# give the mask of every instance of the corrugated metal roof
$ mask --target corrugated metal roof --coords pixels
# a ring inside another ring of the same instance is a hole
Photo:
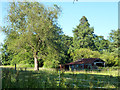
[[[68,63],[64,65],[66,65],[79,64],[92,64],[94,61],[99,60],[105,62],[99,58],[88,58],[86,59],[81,59],[74,62]]]

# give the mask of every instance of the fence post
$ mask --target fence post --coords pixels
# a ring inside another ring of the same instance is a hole
[[[15,72],[16,70],[16,63],[15,65]]]
[[[0,68],[0,90],[2,90],[2,68]]]
[[[27,68],[25,66],[25,72]]]
[[[60,86],[60,77],[61,79],[60,74],[60,68],[59,71],[59,88]]]

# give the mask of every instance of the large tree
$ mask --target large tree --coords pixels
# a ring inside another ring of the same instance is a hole
[[[110,48],[109,47],[110,51],[110,52],[114,52],[118,54],[118,49],[120,49],[120,41],[119,43],[120,37],[120,33],[119,35],[120,31],[119,29],[117,30],[111,30],[111,32],[109,34]]]
[[[118,58],[116,59],[115,59],[116,65],[118,65],[120,61],[120,29],[116,29],[118,30],[111,30],[111,32],[109,34],[109,42],[110,40],[109,48],[109,52],[113,54],[115,58]]]
[[[94,35],[93,37],[94,30],[95,29],[91,28],[89,23],[88,22],[87,18],[84,16],[80,19],[80,23],[73,31],[74,36],[73,39],[73,45],[75,49],[85,48],[89,48],[93,50],[95,49],[94,40]]]
[[[70,57],[70,53],[68,53],[68,51],[70,47],[70,46],[73,42],[73,37],[68,36],[66,35],[62,35],[62,39],[61,37],[62,41],[61,39],[62,49],[64,50],[62,50],[64,53],[63,57],[64,56],[62,61],[61,59],[61,63],[66,63],[71,62],[72,58]]]
[[[58,29],[57,26],[57,22],[56,22],[61,10],[60,9],[57,5],[54,5],[54,7],[49,7],[47,8],[43,5],[37,2],[25,3],[14,3],[16,2],[12,3],[11,2],[8,17],[8,21],[10,22],[8,27],[2,31],[5,31],[7,35],[7,43],[8,49],[13,51],[14,53],[15,54],[28,52],[28,50],[31,50],[32,54],[34,58],[34,64],[35,70],[39,70],[38,65],[38,58],[41,59],[48,55],[47,48],[48,50],[52,49],[53,53],[55,50],[55,52],[57,51],[57,47],[55,43],[57,42],[56,37],[61,33],[61,29]]]

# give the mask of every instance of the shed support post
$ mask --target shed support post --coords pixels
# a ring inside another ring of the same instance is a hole
[[[71,71],[70,64],[69,66],[69,71]]]
[[[104,63],[104,68],[105,66],[105,61]]]

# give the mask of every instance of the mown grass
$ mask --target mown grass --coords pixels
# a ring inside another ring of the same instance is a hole
[[[54,69],[50,69],[40,68],[40,70],[38,71],[33,71],[33,69],[27,69],[25,72],[24,68],[20,69],[18,67],[16,72],[14,69],[15,68],[2,68],[2,88],[120,88],[120,83],[118,74],[118,70],[114,70],[108,71],[104,70],[98,71],[84,71],[86,70],[80,71],[73,71],[75,72],[70,71],[62,72],[63,71],[58,71],[58,72]]]

